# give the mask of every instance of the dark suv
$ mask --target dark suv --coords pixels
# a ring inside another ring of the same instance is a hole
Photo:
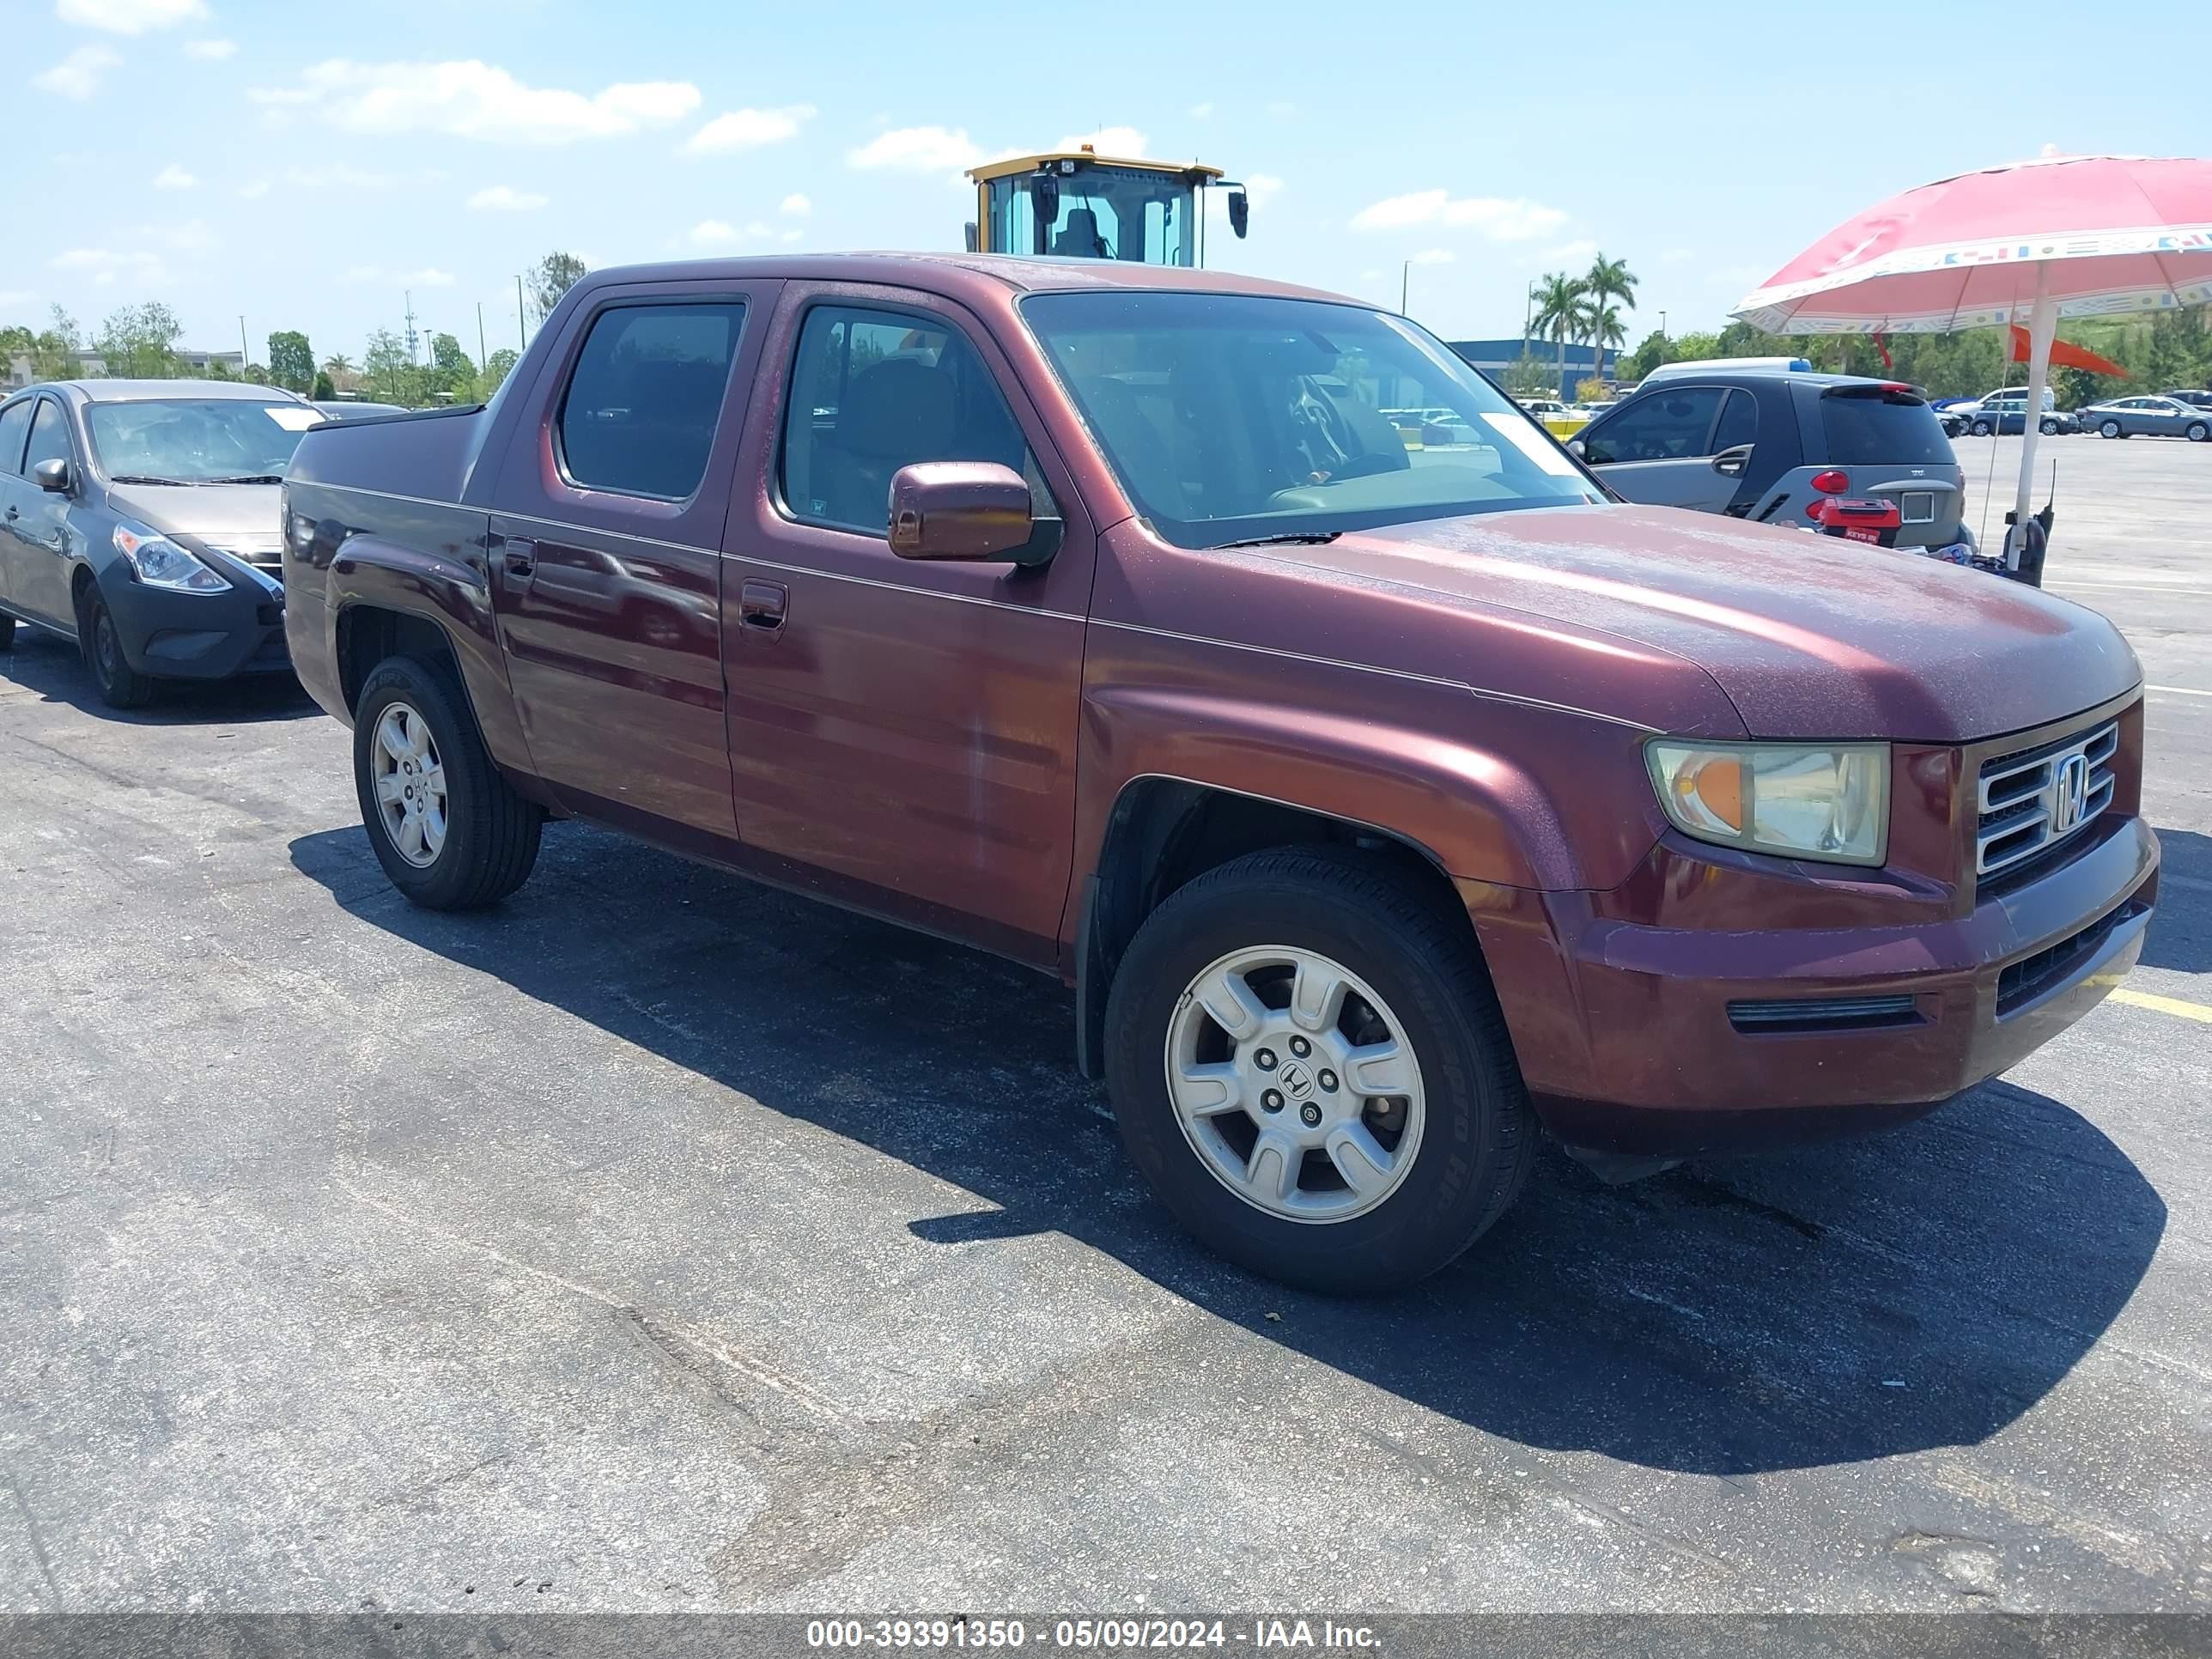
[[[1634,396],[1595,418],[1569,445],[1606,483],[1630,501],[1717,513],[1763,523],[1803,526],[1820,501],[1839,496],[1895,501],[1900,512],[1899,547],[1934,547],[1970,538],[1962,522],[1965,476],[1937,416],[1916,389],[1899,382],[1782,369],[1717,369],[1702,374],[1689,366],[1647,379]]]

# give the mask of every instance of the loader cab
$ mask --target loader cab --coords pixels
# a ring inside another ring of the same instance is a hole
[[[1222,170],[1210,166],[1098,157],[1086,146],[1079,150],[1013,158],[973,169],[968,175],[976,186],[975,220],[968,225],[968,251],[1106,259],[1187,268],[1204,264],[1204,191],[1215,188],[1226,190],[1231,229],[1242,239],[1249,221],[1249,201],[1243,185],[1224,181]]]

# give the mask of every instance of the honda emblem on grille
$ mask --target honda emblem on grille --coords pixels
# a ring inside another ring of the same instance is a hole
[[[2081,823],[2087,806],[2090,787],[2090,766],[2086,754],[2076,752],[2067,756],[2058,765],[2053,780],[2051,813],[2051,833],[2054,836],[2068,834]]]

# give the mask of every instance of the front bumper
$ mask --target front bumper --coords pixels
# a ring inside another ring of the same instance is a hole
[[[285,641],[283,589],[251,567],[224,564],[221,570],[232,585],[227,592],[210,594],[179,592],[144,586],[113,570],[102,579],[100,591],[112,617],[126,659],[138,672],[165,678],[216,679],[243,674],[289,673],[292,667]]]
[[[2149,826],[2132,814],[2099,828],[2096,842],[2040,878],[1984,899],[1956,918],[1898,927],[1729,931],[1645,927],[1598,915],[1586,894],[1540,895],[1549,952],[1532,951],[1533,928],[1505,927],[1469,896],[1487,951],[1527,961],[1534,984],[1514,987],[1510,970],[1495,975],[1533,1099],[1550,1129],[1572,1145],[1668,1155],[1814,1139],[1875,1127],[1916,1116],[2015,1064],[2092,1009],[2136,962],[2156,898],[2159,848]],[[1547,980],[1573,1012],[1530,1006]]]

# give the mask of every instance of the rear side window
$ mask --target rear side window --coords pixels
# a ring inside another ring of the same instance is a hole
[[[1712,441],[1712,451],[1717,454],[1738,447],[1754,443],[1758,435],[1758,407],[1753,394],[1739,388],[1729,391]]]
[[[33,400],[27,399],[10,405],[0,414],[0,474],[18,475],[21,473],[25,442],[29,426]]]
[[[744,306],[737,301],[611,307],[594,320],[572,372],[559,416],[560,459],[568,479],[578,487],[669,500],[686,499],[696,490],[704,475],[743,325]]]
[[[1592,465],[1697,458],[1711,453],[1706,443],[1724,394],[1722,388],[1701,386],[1660,391],[1636,399],[1584,438],[1584,457]]]
[[[1934,412],[1916,395],[1875,387],[1846,387],[1826,390],[1820,399],[1822,427],[1826,449],[1824,462],[1838,466],[1876,465],[1954,465],[1955,454]]]
[[[780,465],[781,496],[791,514],[803,520],[887,538],[890,477],[905,465],[939,460],[997,461],[1024,475],[1041,515],[1053,511],[1042,477],[1006,399],[977,353],[961,333],[933,319],[822,305],[807,313],[793,366]]]

